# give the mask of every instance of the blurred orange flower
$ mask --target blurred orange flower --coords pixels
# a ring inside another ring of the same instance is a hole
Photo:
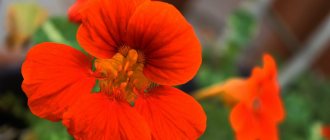
[[[230,121],[233,128],[236,134],[237,140],[278,140],[277,124],[281,122],[284,118],[284,109],[281,101],[280,96],[279,86],[277,80],[277,73],[275,61],[273,59],[270,55],[264,55],[263,59],[264,63],[264,67],[262,68],[257,67],[253,69],[252,74],[250,78],[245,80],[239,79],[231,80],[225,84],[222,88],[226,97],[231,97],[231,100],[235,100],[236,102],[235,106],[234,106],[230,115]]]
[[[24,79],[22,87],[29,99],[28,103],[31,110],[37,116],[54,121],[58,121],[62,119],[69,132],[77,139],[197,139],[206,129],[206,116],[201,106],[190,96],[172,86],[185,83],[195,75],[201,64],[201,47],[193,29],[180,13],[172,6],[165,3],[146,0],[92,0],[82,14],[82,21],[77,36],[80,44],[91,56],[86,55],[68,46],[62,44],[48,43],[39,44],[30,50],[22,67],[22,72]]]

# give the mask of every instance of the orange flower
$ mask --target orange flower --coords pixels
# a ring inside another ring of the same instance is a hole
[[[282,103],[280,99],[279,86],[277,80],[277,76],[276,65],[273,59],[270,55],[264,55],[263,59],[264,61],[264,68],[255,67],[253,71],[252,75],[249,79],[245,80],[240,80],[236,79],[230,81],[223,86],[223,88],[226,97],[230,96],[232,101],[233,99],[237,101],[231,112],[230,117],[230,121],[233,128],[236,134],[236,138],[239,140],[278,140],[277,128],[277,124],[281,122],[284,118],[284,111]]]
[[[72,22],[79,23],[81,23],[81,12],[84,8],[85,7],[89,5],[87,4],[86,4],[88,0],[78,0],[69,8],[68,13],[69,20]]]
[[[82,21],[77,36],[80,44],[93,58],[65,45],[52,43],[39,44],[31,49],[22,67],[22,72],[24,79],[22,87],[29,99],[28,103],[31,110],[37,116],[54,121],[58,121],[62,119],[69,132],[77,139],[191,139],[196,139],[205,131],[206,123],[206,117],[202,108],[192,97],[177,89],[172,87],[186,82],[195,75],[201,63],[201,48],[193,29],[179,12],[172,6],[165,3],[146,0],[93,0],[82,12]],[[96,93],[91,94],[93,88],[98,89]]]
[[[322,135],[325,139],[326,140],[330,140],[330,127],[328,126],[323,126],[322,129]]]

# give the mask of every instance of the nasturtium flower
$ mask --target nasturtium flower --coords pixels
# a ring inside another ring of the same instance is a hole
[[[277,79],[276,63],[270,55],[264,55],[263,59],[264,63],[263,69],[259,67],[254,68],[251,76],[247,79],[236,79],[230,80],[223,85],[222,89],[225,95],[224,96],[228,98],[230,97],[230,101],[235,103],[230,115],[230,121],[233,128],[235,132],[237,140],[278,140],[277,124],[281,122],[284,118],[285,112],[280,97],[280,91]]]
[[[172,86],[183,84],[193,78],[201,65],[201,47],[192,27],[179,12],[171,5],[161,2],[146,0],[92,0],[80,13],[82,21],[76,37],[81,47],[91,55],[86,55],[66,45],[53,43],[44,43],[37,45],[30,50],[22,67],[23,80],[22,87],[28,97],[28,104],[33,114],[52,121],[62,121],[70,133],[77,139],[173,139],[197,139],[206,129],[206,116],[201,106],[190,96]]]
[[[88,4],[88,0],[76,0],[76,2],[69,8],[68,13],[68,17],[71,22],[77,23],[81,23],[82,18],[81,14],[81,10],[82,12],[86,6],[87,8]]]

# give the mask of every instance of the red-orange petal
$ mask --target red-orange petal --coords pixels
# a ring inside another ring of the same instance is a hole
[[[259,79],[261,83],[261,87],[257,87],[257,89],[255,90],[261,89],[261,94],[258,95],[261,101],[262,107],[261,105],[261,110],[266,116],[272,120],[277,123],[281,122],[284,118],[285,114],[284,108],[280,97],[280,89],[279,84],[277,78],[277,73],[276,64],[274,60],[270,55],[266,54],[265,54],[263,58],[264,67],[260,70],[262,71],[257,71],[255,75],[259,74]]]
[[[95,82],[95,80],[90,76],[91,62],[89,58],[82,53],[68,46],[60,44],[50,43],[43,43],[33,47],[29,52],[23,65],[22,66],[22,73],[24,80],[21,87],[28,97],[28,104],[32,113],[40,117],[53,121],[57,121],[61,119],[64,111],[82,95],[88,93],[92,88]]]
[[[260,123],[260,127],[261,131],[260,136],[260,140],[278,140],[279,138],[278,139],[277,123],[275,123],[271,120],[267,118],[269,117],[260,117],[259,121]]]
[[[277,74],[277,68],[276,63],[274,59],[271,55],[267,54],[264,54],[263,57],[263,61],[264,65],[263,69],[267,75],[271,76],[272,78],[276,78]]]
[[[147,121],[151,129],[153,139],[197,139],[204,133],[206,126],[206,117],[204,112],[202,108],[197,101],[195,101],[192,97],[181,91],[175,88],[167,86],[160,86],[153,89],[145,96],[140,96],[135,103],[135,106],[140,113]]]
[[[260,115],[256,116],[257,114],[254,114],[245,108],[244,108],[242,104],[235,109],[237,110],[233,110],[233,111],[231,115],[231,121],[233,126],[234,121],[238,121],[235,123],[241,123],[243,127],[239,129],[235,129],[236,139],[239,140],[258,140],[256,139],[265,140],[278,140],[277,124],[275,123],[266,116],[262,115],[264,114],[259,114]]]
[[[258,119],[257,121],[253,113],[248,108],[244,103],[239,103],[241,104],[237,104],[233,109],[230,114],[230,122],[233,129],[235,131],[236,137],[237,140],[256,140],[260,135],[260,129]]]
[[[81,23],[82,18],[81,14],[81,10],[83,10],[85,6],[85,3],[89,0],[78,0],[69,8],[68,13],[69,20],[72,22],[79,23]]]
[[[134,140],[146,140],[151,139],[150,129],[147,124],[143,117],[133,108],[126,102],[117,101],[107,95],[103,93],[99,93],[95,94],[89,94],[85,96],[78,101],[71,107],[68,110],[64,115],[63,120],[63,124],[67,127],[69,132],[77,139],[88,140],[117,140],[121,139]]]
[[[127,28],[128,22],[130,18],[135,11],[138,6],[142,3],[150,0],[93,0],[89,3],[88,8],[81,13],[82,17],[82,24],[78,31],[77,37],[78,41],[84,50],[98,58],[111,58],[117,50],[117,48],[127,44],[125,44],[125,37],[127,32]]]
[[[185,19],[181,13],[172,5],[156,1],[152,1],[150,2],[146,2],[140,5],[130,19],[128,26],[128,32],[127,37],[128,45],[143,52],[146,58],[146,63],[144,69],[145,76],[154,82],[163,85],[177,85],[185,83],[193,78],[200,66],[202,60],[201,55],[201,47],[192,27]]]
[[[263,93],[259,95],[259,96],[261,103],[261,111],[271,119],[275,122],[277,123],[281,122],[284,118],[285,114],[284,107],[281,100],[279,90],[277,86],[276,88],[275,82],[271,82],[269,83],[263,83],[265,84],[263,88]]]

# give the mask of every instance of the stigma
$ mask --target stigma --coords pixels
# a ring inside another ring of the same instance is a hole
[[[95,63],[95,77],[99,80],[99,84],[101,92],[109,95],[113,98],[117,100],[126,101],[132,103],[140,93],[143,93],[154,84],[143,75],[144,59],[144,55],[140,52],[137,51],[127,46],[122,46],[118,51],[111,59],[96,59],[94,65]]]

